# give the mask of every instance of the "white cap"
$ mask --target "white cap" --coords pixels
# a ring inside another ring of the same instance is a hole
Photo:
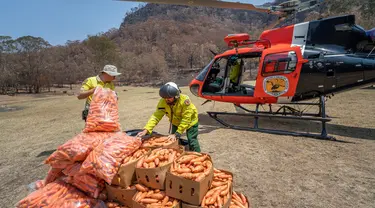
[[[112,65],[105,65],[102,71],[100,72],[104,72],[111,76],[117,76],[122,74],[120,73],[118,73],[117,68],[116,66]]]

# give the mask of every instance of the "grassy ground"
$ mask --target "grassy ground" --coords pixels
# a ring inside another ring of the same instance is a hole
[[[204,100],[194,97],[184,87],[183,91],[190,95],[200,112],[200,143],[203,151],[209,153],[213,157],[215,167],[228,170],[234,173],[235,190],[246,194],[254,207],[370,207],[374,207],[375,197],[375,117],[375,89],[361,89],[337,95],[327,103],[327,113],[334,118],[328,125],[328,131],[342,142],[325,141],[301,137],[283,136],[261,133],[225,129],[206,115],[205,111],[211,110],[224,111],[234,111],[233,105],[222,103],[211,103],[201,106]],[[28,194],[27,185],[36,180],[41,179],[47,174],[47,168],[42,161],[59,146],[81,131],[84,125],[80,117],[84,102],[66,94],[62,96],[0,96],[0,135],[0,201],[3,207],[14,207],[14,204]],[[121,125],[124,130],[142,128],[154,110],[158,100],[158,90],[149,88],[118,87]],[[297,121],[283,121],[264,119],[261,124],[270,127],[316,131],[320,125]],[[169,125],[164,118],[155,130],[161,133],[167,133]],[[230,117],[231,122],[243,125],[249,125],[249,120]],[[3,109],[14,109],[9,111]]]

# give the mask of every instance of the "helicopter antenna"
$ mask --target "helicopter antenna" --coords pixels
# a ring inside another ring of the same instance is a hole
[[[208,50],[215,56],[218,54],[210,49]]]

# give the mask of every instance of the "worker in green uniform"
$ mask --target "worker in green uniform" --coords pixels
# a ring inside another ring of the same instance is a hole
[[[237,56],[232,56],[229,60],[229,67],[231,67],[230,75],[229,75],[231,86],[231,91],[237,91],[238,84],[238,80],[240,75],[241,70],[241,66],[240,61],[239,61]]]
[[[159,93],[161,98],[157,106],[156,110],[150,118],[143,131],[139,132],[136,136],[141,137],[147,134],[151,134],[154,128],[165,115],[169,118],[172,128],[168,137],[171,139],[181,139],[181,135],[186,131],[190,151],[201,152],[200,146],[198,140],[198,113],[197,109],[193,103],[192,103],[187,95],[181,94],[181,90],[179,88],[176,84],[172,82],[168,82],[160,88]]]
[[[231,67],[230,76],[230,80],[232,83],[236,83],[237,84],[240,73],[240,63],[237,56],[232,56],[229,61],[229,63]]]

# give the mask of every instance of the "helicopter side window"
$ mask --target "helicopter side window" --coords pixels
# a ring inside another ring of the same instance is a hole
[[[281,52],[283,53],[271,54],[267,55],[264,60],[262,72],[262,75],[279,74],[291,73],[292,72],[296,69],[297,57],[295,53],[293,52]]]

